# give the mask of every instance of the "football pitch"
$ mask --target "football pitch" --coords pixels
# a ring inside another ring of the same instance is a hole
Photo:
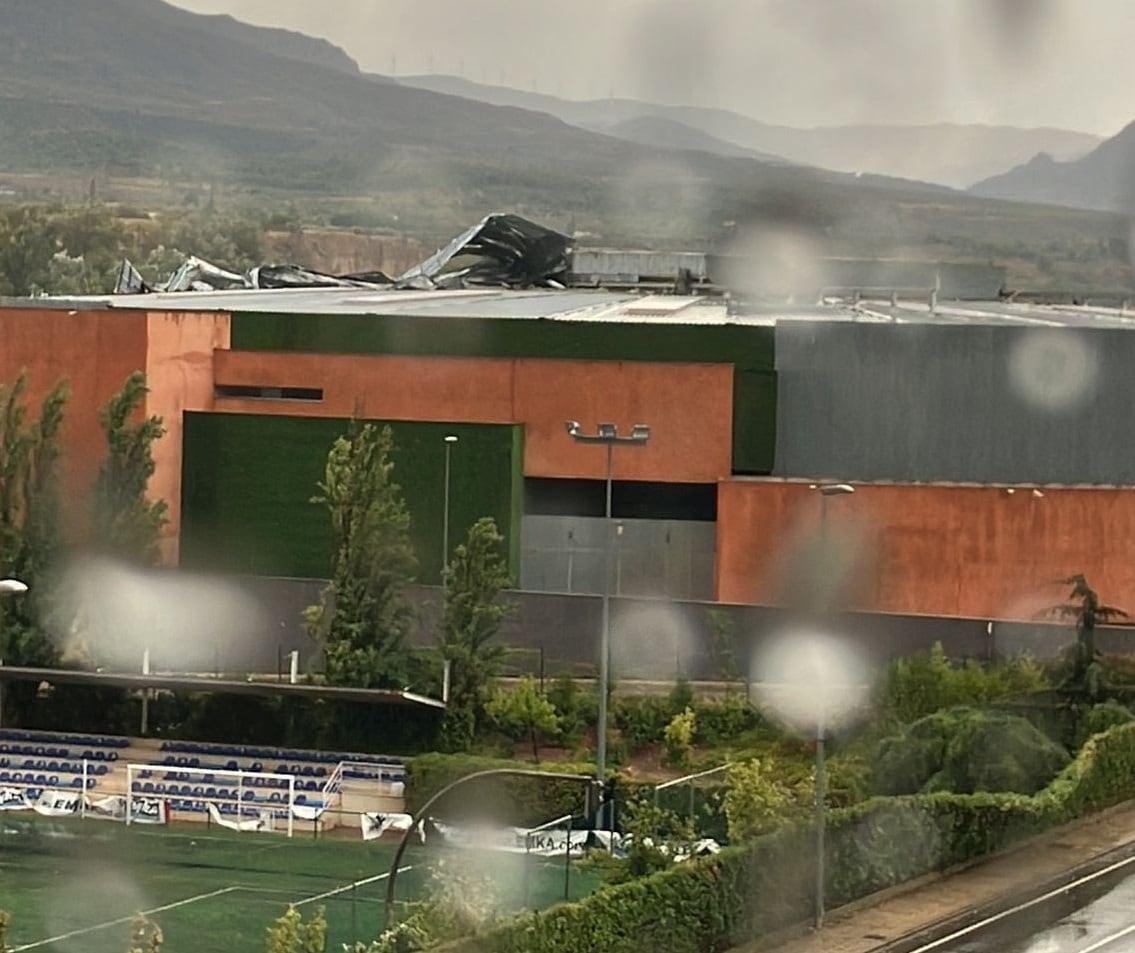
[[[292,904],[307,917],[323,906],[328,922],[327,950],[376,938],[385,927],[384,904],[394,845],[388,842],[322,838],[232,832],[202,825],[148,827],[95,820],[61,820],[0,814],[0,908],[12,916],[8,942],[15,951],[119,953],[127,947],[132,917],[142,911],[164,931],[163,953],[260,953],[267,928]],[[479,855],[475,862],[499,884],[497,899],[502,912],[544,908],[564,900],[565,862],[516,854]],[[423,898],[440,849],[414,844],[405,853],[397,880],[398,904]],[[578,870],[573,862],[567,887],[573,900],[595,889],[595,874]]]

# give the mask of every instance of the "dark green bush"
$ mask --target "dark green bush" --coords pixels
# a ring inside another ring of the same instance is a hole
[[[938,791],[969,793],[984,791],[1002,791],[1031,794],[1039,790],[1069,762],[1068,753],[1025,719],[998,711],[955,708],[920,719],[899,734],[880,742],[874,773],[874,788],[880,794],[896,795]]]
[[[716,746],[730,743],[746,732],[766,726],[761,714],[742,694],[728,694],[719,700],[698,702],[694,707],[696,721],[695,744]]]
[[[615,706],[613,720],[629,750],[633,752],[653,744],[661,744],[666,727],[677,712],[673,708],[670,699],[656,696],[639,697],[619,699]]]
[[[1079,722],[1079,730],[1081,743],[1094,735],[1105,732],[1116,726],[1135,721],[1135,716],[1131,710],[1115,701],[1109,701],[1093,706],[1085,711]]]

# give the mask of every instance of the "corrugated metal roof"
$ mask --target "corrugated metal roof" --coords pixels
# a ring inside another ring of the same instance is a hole
[[[1114,308],[1008,302],[942,302],[931,311],[928,300],[860,301],[829,299],[820,304],[731,303],[724,297],[659,295],[581,289],[516,291],[500,289],[410,291],[343,289],[335,288],[162,293],[140,295],[49,298],[4,302],[17,306],[64,308],[102,307],[131,310],[253,312],[284,314],[335,314],[500,319],[541,319],[603,322],[767,326],[795,322],[845,322],[944,325],[1099,328],[1135,328],[1135,312]]]

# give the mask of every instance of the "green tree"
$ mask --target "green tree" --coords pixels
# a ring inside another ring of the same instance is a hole
[[[1075,621],[1077,637],[1077,649],[1068,686],[1087,691],[1093,697],[1098,696],[1100,689],[1100,670],[1095,643],[1096,622],[1128,617],[1126,611],[1116,607],[1101,604],[1097,594],[1089,585],[1084,575],[1077,574],[1061,581],[1061,584],[1073,586],[1066,603],[1051,607],[1041,614],[1048,617]]]
[[[309,632],[324,648],[326,677],[329,684],[371,688],[401,689],[405,683],[408,659],[405,643],[415,616],[405,592],[417,567],[409,535],[410,517],[399,486],[393,482],[393,436],[390,428],[352,422],[347,433],[336,440],[327,457],[325,476],[313,501],[328,508],[335,546],[330,585],[324,590],[320,605],[309,607],[305,614]]]
[[[154,472],[153,444],[166,433],[161,418],[155,415],[138,419],[138,413],[144,406],[148,391],[145,375],[138,370],[128,377],[121,391],[113,396],[99,412],[99,420],[107,441],[108,454],[96,478],[94,508],[94,531],[97,548],[131,563],[154,565],[159,561],[159,534],[168,520],[168,507],[165,501],[151,501],[146,497],[147,486]]]
[[[542,742],[558,734],[560,722],[553,704],[540,692],[535,679],[527,675],[510,691],[500,690],[488,701],[487,712],[505,733],[517,740],[527,739],[531,743],[534,761],[539,762],[539,749]]]
[[[51,233],[48,218],[43,209],[35,207],[16,207],[0,212],[0,293],[15,296],[26,296],[45,288],[50,276],[51,264],[57,249]]]
[[[0,576],[13,576],[28,584],[30,592],[20,597],[0,600],[0,658],[17,665],[52,666],[58,662],[58,651],[46,633],[45,620],[49,605],[43,584],[60,559],[61,548],[59,471],[60,435],[68,393],[67,381],[59,381],[44,399],[37,421],[28,421],[26,402],[27,377],[22,373],[10,388],[0,387]],[[28,686],[16,686],[4,696],[10,705],[26,700]]]
[[[492,518],[479,519],[470,529],[465,542],[457,546],[443,574],[444,600],[439,640],[442,657],[450,666],[450,690],[443,730],[444,744],[452,751],[468,750],[483,721],[494,680],[499,675],[506,652],[505,648],[494,641],[503,621],[514,606],[499,597],[511,583],[507,563],[502,553],[504,540]]]

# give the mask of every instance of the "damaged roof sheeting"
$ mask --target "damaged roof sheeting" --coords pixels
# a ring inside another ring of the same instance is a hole
[[[512,214],[493,214],[464,232],[424,262],[401,275],[395,287],[420,290],[492,287],[527,288],[533,287],[564,288],[569,270],[569,237]]]
[[[381,272],[336,276],[328,275],[292,265],[260,265],[241,275],[228,271],[191,255],[165,282],[152,286],[148,285],[136,267],[128,259],[121,264],[114,295],[143,294],[153,292],[175,292],[233,290],[253,290],[299,288],[357,288],[370,289],[390,286],[391,278]]]
[[[152,291],[169,292],[297,288],[366,288],[389,287],[418,290],[477,288],[481,287],[530,288],[565,288],[569,270],[569,237],[512,214],[492,214],[465,231],[431,257],[394,280],[379,271],[333,277],[294,265],[262,265],[238,275],[191,255],[164,283],[150,286],[131,262],[123,261],[114,294],[140,294]]]

